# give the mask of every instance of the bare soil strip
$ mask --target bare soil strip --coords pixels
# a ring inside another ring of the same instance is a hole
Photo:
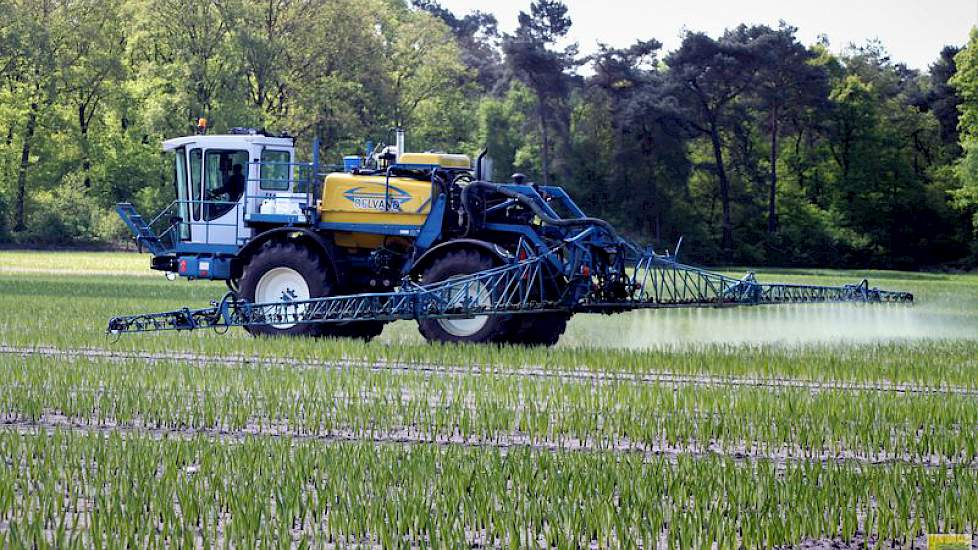
[[[597,372],[584,369],[550,370],[538,367],[498,367],[482,365],[461,366],[415,363],[396,363],[352,361],[313,361],[284,357],[268,357],[236,355],[209,355],[190,352],[152,352],[118,351],[101,348],[58,348],[50,346],[25,347],[0,345],[0,354],[10,355],[54,357],[67,361],[83,358],[122,362],[136,360],[149,362],[180,361],[204,365],[245,366],[310,369],[348,369],[355,368],[398,373],[426,373],[442,375],[483,375],[549,378],[560,380],[605,383],[629,382],[702,386],[737,386],[809,389],[814,392],[824,390],[887,392],[907,394],[946,394],[978,396],[978,389],[958,386],[929,387],[883,381],[872,383],[812,380],[792,378],[769,378],[686,374],[663,371],[641,374],[617,372]]]
[[[371,431],[340,428],[318,433],[297,433],[276,425],[251,425],[243,429],[172,427],[160,428],[82,419],[55,413],[45,413],[32,420],[6,416],[0,420],[0,430],[28,434],[48,433],[55,430],[68,430],[84,433],[116,434],[151,437],[156,439],[173,438],[189,439],[202,437],[233,443],[256,437],[286,438],[295,441],[315,441],[325,443],[359,442],[376,444],[457,446],[503,450],[526,449],[555,452],[605,452],[625,454],[641,454],[646,460],[665,459],[675,462],[681,457],[703,458],[724,457],[740,462],[766,461],[781,464],[804,462],[839,463],[857,463],[875,465],[904,464],[929,468],[978,468],[978,462],[951,461],[938,457],[886,456],[870,457],[842,450],[836,453],[821,451],[804,451],[797,449],[767,450],[743,443],[738,450],[716,444],[675,445],[664,441],[655,443],[636,442],[620,439],[614,444],[597,444],[592,441],[567,437],[557,441],[534,438],[519,432],[498,434],[490,438],[474,435],[432,435],[416,430]]]

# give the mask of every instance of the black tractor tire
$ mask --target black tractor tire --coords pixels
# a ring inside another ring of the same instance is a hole
[[[273,269],[283,267],[289,268],[299,273],[308,285],[310,298],[324,297],[331,295],[334,287],[332,266],[319,254],[299,244],[287,242],[269,242],[248,261],[239,283],[239,295],[253,304],[259,282],[264,275]],[[340,325],[329,323],[298,324],[285,328],[280,328],[270,325],[249,326],[244,328],[252,335],[261,336],[347,337],[368,340],[379,334],[383,328],[383,322],[364,322],[348,323]]]
[[[381,334],[386,323],[382,321],[362,321],[340,324],[327,324],[322,327],[326,330],[321,336],[344,338],[359,339],[365,341],[369,341]]]
[[[429,341],[463,343],[503,343],[512,329],[512,315],[488,315],[484,325],[477,331],[471,334],[454,334],[447,330],[440,319],[423,319],[418,321],[420,333]],[[499,264],[490,256],[478,250],[471,249],[449,252],[436,260],[422,273],[422,284],[429,284],[444,281],[454,277],[469,275],[495,267]]]
[[[532,347],[540,346],[547,347],[555,345],[561,336],[565,332],[570,315],[565,313],[535,313],[515,315],[513,321],[513,329],[504,340],[505,343]]]
[[[329,296],[332,289],[331,279],[328,266],[324,265],[320,256],[307,248],[294,243],[282,242],[269,242],[254,255],[246,265],[239,283],[239,295],[250,302],[256,303],[256,293],[259,282],[265,274],[276,268],[289,268],[299,273],[308,285],[310,298]],[[244,327],[251,334],[257,336],[319,336],[322,328],[316,324],[297,324],[287,328],[277,328],[271,325],[253,326]]]

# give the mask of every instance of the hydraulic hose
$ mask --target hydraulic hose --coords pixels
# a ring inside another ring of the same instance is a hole
[[[502,184],[483,181],[473,181],[464,187],[461,194],[461,201],[468,219],[465,235],[469,235],[473,228],[474,210],[470,200],[473,190],[486,190],[497,193],[514,200],[531,211],[542,221],[547,224],[560,227],[582,226],[587,225],[598,226],[604,229],[617,241],[622,241],[613,226],[608,222],[602,219],[589,217],[564,219],[552,217],[546,212],[534,201],[529,197]]]

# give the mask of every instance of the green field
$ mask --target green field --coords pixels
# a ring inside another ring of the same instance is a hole
[[[376,341],[253,339],[237,328],[224,335],[209,332],[126,336],[117,342],[103,335],[108,317],[206,304],[224,291],[222,283],[170,281],[147,269],[148,257],[131,254],[0,252],[0,416],[0,531],[5,547],[38,546],[421,546],[758,548],[836,540],[844,548],[879,539],[901,548],[929,533],[972,532],[978,523],[978,276],[888,272],[784,271],[758,273],[759,280],[837,284],[869,277],[872,285],[915,292],[915,306],[821,305],[637,312],[618,316],[577,316],[556,349],[427,345],[410,322],[390,324]]]

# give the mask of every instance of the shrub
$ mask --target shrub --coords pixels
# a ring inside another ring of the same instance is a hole
[[[60,245],[89,244],[99,240],[96,230],[101,216],[101,210],[96,201],[79,182],[80,178],[73,174],[66,177],[61,184],[50,190],[36,192],[31,197],[27,223],[27,231],[17,236],[17,240],[20,244],[31,245]]]

